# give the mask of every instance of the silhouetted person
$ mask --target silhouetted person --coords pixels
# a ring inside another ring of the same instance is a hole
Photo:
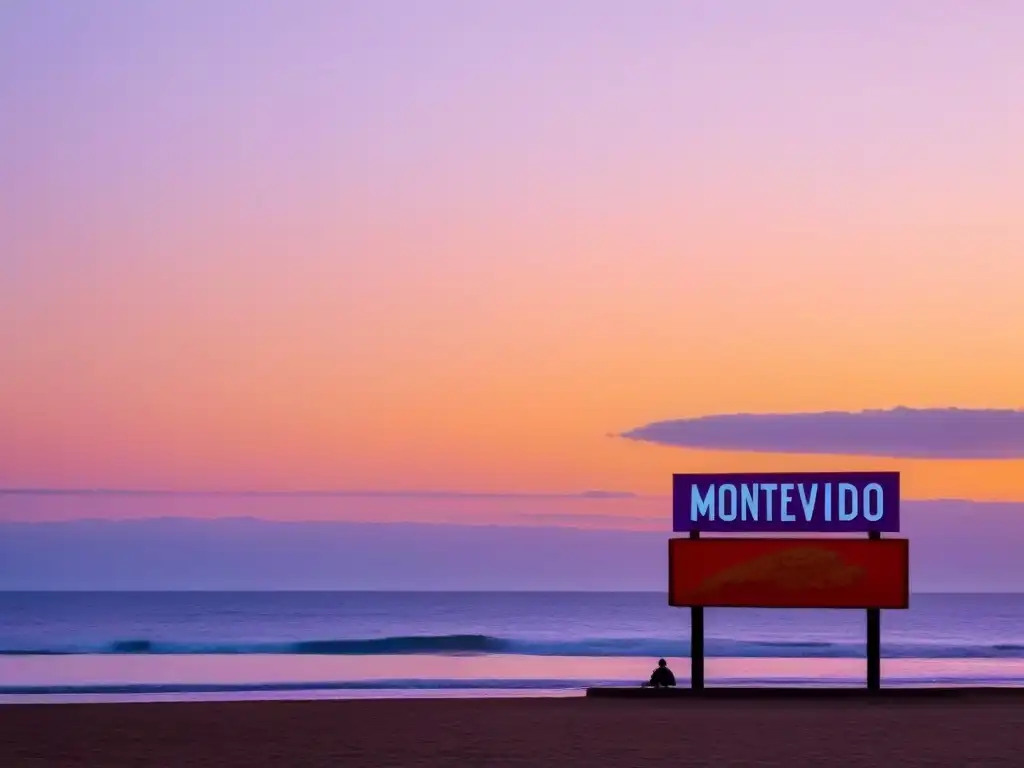
[[[657,668],[653,672],[649,681],[644,685],[657,688],[664,687],[676,687],[676,680],[672,671],[667,666],[665,659],[659,659]]]

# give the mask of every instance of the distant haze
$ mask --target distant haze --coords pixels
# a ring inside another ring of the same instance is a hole
[[[560,517],[553,519],[522,519],[516,524],[495,525],[484,520],[478,525],[346,522],[283,522],[246,518],[228,519],[164,518],[113,521],[91,520],[45,523],[0,523],[0,589],[173,589],[616,590],[664,590],[667,576],[667,518],[658,530],[623,530],[619,519],[584,518],[585,530]],[[1024,559],[1016,542],[1024,505],[953,502],[905,503],[903,533],[911,540],[912,588],[918,591],[1020,591],[1024,582]]]

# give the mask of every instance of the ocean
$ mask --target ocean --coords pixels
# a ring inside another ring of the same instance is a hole
[[[666,658],[683,686],[689,675],[689,610],[668,607],[664,593],[302,592],[0,592],[0,701],[240,698],[298,698],[449,695],[578,695],[593,684],[635,685],[647,677],[658,657]],[[909,611],[882,611],[883,685],[1024,685],[1024,594],[914,594]],[[864,680],[865,612],[708,609],[705,620],[708,685],[862,685]]]

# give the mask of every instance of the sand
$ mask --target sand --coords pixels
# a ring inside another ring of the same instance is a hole
[[[575,699],[547,699],[314,701],[45,705],[0,706],[0,766],[87,766],[91,768],[217,766],[229,767],[450,766],[583,765],[596,766],[779,766],[812,765],[873,766],[1019,766],[1024,745],[1024,707],[1005,701],[844,701],[830,702],[644,701]]]

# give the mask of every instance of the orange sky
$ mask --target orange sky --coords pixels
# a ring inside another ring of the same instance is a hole
[[[170,45],[193,21],[185,13],[153,26],[138,9],[123,20],[152,36],[130,46],[110,18],[74,32],[25,15],[18,61],[49,72],[46,84],[12,84],[16,128],[0,153],[16,171],[1,193],[0,284],[0,484],[10,487],[395,488],[543,491],[605,488],[667,494],[672,471],[899,468],[905,496],[1024,500],[1024,462],[931,462],[707,453],[649,446],[606,436],[656,420],[712,413],[854,410],[897,406],[1019,407],[1024,389],[1024,150],[1024,75],[1007,71],[1015,20],[982,13],[986,44],[962,45],[948,14],[935,23],[914,19],[912,39],[879,36],[874,27],[820,11],[806,17],[806,28],[771,19],[770,35],[731,18],[691,41],[681,10],[654,27],[612,35],[608,8],[574,21],[608,42],[599,57],[591,41],[530,32],[525,21],[487,17],[472,40],[440,26],[408,29],[401,56],[358,43],[380,19],[295,17],[296,29],[333,30],[305,43],[261,37],[249,25],[228,43],[208,28],[193,48]],[[77,52],[105,51],[105,58],[51,56],[73,34]],[[826,52],[808,41],[842,34],[847,45]],[[714,41],[751,44],[725,59]]]

